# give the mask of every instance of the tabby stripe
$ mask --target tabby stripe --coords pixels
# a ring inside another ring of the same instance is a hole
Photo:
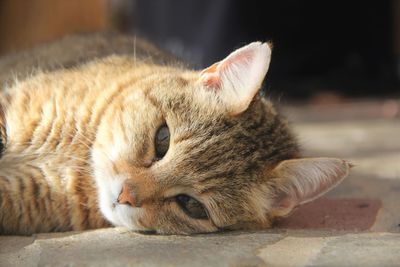
[[[83,133],[87,133],[89,135],[88,139],[93,141],[96,130],[92,131],[88,127],[92,120],[93,114],[93,110],[94,110],[93,106],[96,105],[96,100],[99,98],[87,97],[87,92],[84,97],[85,100],[75,112],[71,113],[70,119],[68,124],[69,126],[74,125],[74,127],[71,127],[73,131],[66,134],[70,136],[70,140],[67,143],[70,145],[77,144],[75,143],[81,144],[82,141],[78,141],[81,137],[78,135],[83,135]],[[76,113],[80,113],[80,120],[78,121],[75,120]],[[84,109],[85,113],[84,117],[81,113],[84,112],[79,109]],[[118,94],[118,92],[113,92],[112,96]],[[105,105],[104,110],[110,105]],[[90,145],[92,144],[87,144]]]
[[[54,150],[54,151],[58,151],[64,146],[62,145],[67,145],[71,144],[72,138],[73,140],[73,135],[68,133],[70,132],[67,130],[71,127],[66,127],[71,125],[73,120],[74,120],[73,116],[74,116],[72,113],[71,115],[64,118],[64,122],[62,127],[61,129],[60,136],[58,136],[59,140],[61,135],[62,139],[62,140],[58,142]],[[57,139],[57,136],[54,138]]]
[[[9,191],[9,187],[10,183],[8,180],[3,177],[0,177],[0,233],[5,233],[4,230],[6,227],[7,222],[6,219],[6,215],[5,211],[9,210],[8,201],[8,195],[7,191]]]
[[[78,199],[77,207],[79,212],[80,212],[80,216],[79,217],[81,218],[80,225],[81,229],[83,229],[87,228],[88,224],[89,211],[87,207],[88,202],[88,198],[84,189],[84,187],[82,181],[84,177],[79,173],[75,176],[75,186],[74,191]]]
[[[7,208],[7,197],[5,192],[1,191],[0,192],[0,234],[4,232],[4,228],[3,225],[5,225],[6,215],[7,214],[3,213],[5,210],[9,210]]]
[[[35,219],[34,223],[35,227],[35,228],[40,227],[41,223],[40,220],[42,213],[41,207],[40,207],[39,203],[39,199],[40,189],[38,184],[35,178],[34,178],[31,173],[30,175],[26,176],[27,177],[26,179],[30,178],[31,188],[32,192],[30,198],[31,196],[32,201],[30,201],[30,205],[33,206],[31,210],[34,213],[32,214]]]
[[[27,223],[22,221],[26,219],[22,215],[26,213],[24,202],[24,197],[22,193],[23,191],[24,186],[21,181],[19,177],[14,177],[12,185],[13,184],[15,187],[14,192],[10,192],[13,193],[9,195],[11,204],[10,206],[13,206],[14,211],[16,212],[13,214],[18,216],[18,217],[15,223],[16,225],[16,229],[20,229],[20,225],[27,225],[25,224]],[[17,199],[16,196],[20,196]],[[13,198],[15,198],[14,200],[13,202]]]
[[[129,88],[131,88],[127,85],[133,86],[132,85],[138,82],[136,77],[133,78],[124,83],[118,85],[111,94],[107,96],[103,96],[101,102],[96,102],[99,104],[97,105],[102,105],[100,109],[95,113],[91,113],[91,119],[89,124],[90,128],[93,128],[95,134],[97,131],[97,127],[98,127],[101,120],[104,116],[103,116],[107,110],[111,107],[110,103],[117,97],[119,96]]]
[[[71,105],[73,110],[67,110],[63,104],[65,100],[64,99],[68,98],[70,95],[76,93],[71,90],[67,90],[63,92],[65,94],[58,94],[55,101],[56,109],[56,117],[57,125],[61,124],[61,130],[58,132],[52,132],[53,136],[52,137],[57,143],[53,151],[57,151],[64,145],[70,145],[72,138],[68,131],[70,128],[74,129],[74,127],[70,127],[73,123],[75,119],[75,105]]]
[[[60,126],[64,125],[63,121],[63,116],[60,116],[58,110],[57,104],[54,100],[53,104],[52,117],[50,127],[47,128],[45,134],[41,133],[47,137],[41,142],[43,142],[41,147],[42,149],[46,148],[46,150],[54,151],[54,149],[60,141]],[[54,147],[54,139],[56,144]]]
[[[19,176],[15,177],[19,180],[20,188],[20,194],[22,197],[21,201],[18,202],[21,206],[21,210],[25,207],[23,215],[21,211],[21,213],[24,218],[25,216],[25,221],[27,222],[23,224],[25,229],[29,229],[27,228],[34,224],[34,222],[35,214],[33,214],[32,207],[32,201],[31,190],[32,188],[27,184],[25,184],[27,179],[25,179]]]
[[[2,228],[4,221],[3,223],[3,218],[5,214],[3,216],[3,213],[6,209],[6,207],[3,207],[3,200],[5,193],[4,194],[2,190],[0,190],[0,235],[3,231],[3,228]]]
[[[55,112],[55,107],[53,103],[51,106],[53,111],[49,114],[44,114],[43,106],[41,110],[42,117],[35,130],[33,131],[32,136],[32,147],[37,150],[42,149],[46,146],[49,135],[53,127],[54,122],[55,120],[54,116]],[[47,117],[51,116],[51,118],[50,119]],[[35,145],[38,144],[40,145]]]
[[[46,222],[51,222],[51,224],[55,224],[53,217],[57,217],[59,216],[54,216],[54,213],[52,209],[51,202],[51,190],[48,183],[44,180],[45,175],[41,169],[37,167],[34,167],[30,170],[34,173],[31,174],[35,177],[36,180],[42,180],[43,182],[39,184],[38,192],[37,197],[39,198],[40,204],[39,203],[40,208],[40,212],[41,214],[45,214]]]
[[[231,170],[227,170],[229,171],[223,171],[216,173],[212,175],[210,175],[199,181],[199,183],[203,185],[203,184],[211,181],[212,180],[220,180],[220,178],[234,177],[233,176],[235,175],[235,171]]]

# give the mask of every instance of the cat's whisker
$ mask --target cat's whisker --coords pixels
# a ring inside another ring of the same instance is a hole
[[[24,157],[26,156],[30,156],[41,157],[49,155],[56,156],[66,157],[72,159],[85,163],[89,165],[91,164],[91,161],[88,159],[82,158],[75,155],[71,155],[59,152],[49,151],[45,152],[21,152],[14,156],[16,158]]]
[[[93,145],[93,140],[89,139],[88,137],[84,135],[80,132],[78,130],[77,134],[86,140],[90,145],[87,146],[90,147],[91,147],[92,143]],[[97,134],[95,133],[91,133],[91,132],[90,130],[86,130],[94,136]]]
[[[81,136],[82,136],[82,137],[87,139],[89,141],[90,145],[87,144],[82,141],[83,140],[77,139],[77,141],[83,143],[81,144],[85,145],[90,151],[92,148],[93,141],[92,141],[88,138],[82,134],[78,132],[76,133]],[[110,157],[103,151],[102,150],[98,150],[98,152],[101,152],[103,154],[111,161]]]
[[[92,141],[88,138],[78,131],[75,134],[75,135],[71,133],[67,134],[71,137],[74,138],[77,136],[79,136],[83,138],[90,143],[88,144],[86,143],[82,140],[78,138],[74,140],[77,141],[79,143],[80,143],[86,147],[90,150],[91,149]]]

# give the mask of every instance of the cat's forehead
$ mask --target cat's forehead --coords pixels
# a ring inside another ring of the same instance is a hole
[[[280,161],[292,157],[297,151],[297,145],[286,123],[275,111],[270,103],[264,99],[256,98],[250,106],[244,113],[234,117],[227,115],[215,113],[210,113],[205,116],[202,112],[208,112],[210,109],[202,110],[197,107],[190,109],[190,99],[182,99],[171,106],[175,109],[168,118],[172,118],[171,125],[172,141],[178,155],[178,160],[184,161],[187,166],[198,176],[203,173],[218,176],[230,177],[238,173],[249,174],[268,165],[274,165]]]

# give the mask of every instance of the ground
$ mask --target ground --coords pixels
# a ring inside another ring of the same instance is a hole
[[[290,217],[280,221],[275,228],[263,231],[247,232],[231,232],[205,235],[187,236],[158,236],[133,233],[121,228],[103,229],[93,231],[56,234],[41,234],[28,237],[0,236],[0,266],[51,266],[58,265],[67,266],[198,266],[400,266],[400,100],[384,100],[380,101],[359,101],[346,104],[316,105],[292,105],[281,108],[291,121],[307,156],[338,156],[351,161],[355,165],[346,181],[322,198],[298,209]]]

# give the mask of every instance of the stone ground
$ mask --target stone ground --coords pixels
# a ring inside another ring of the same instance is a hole
[[[58,234],[41,234],[29,237],[0,236],[0,266],[193,266],[400,266],[400,100],[383,100],[381,101],[361,101],[343,104],[303,106],[299,105],[288,106],[282,109],[292,121],[307,155],[326,156],[338,156],[349,160],[356,165],[347,179],[323,198],[301,207],[290,217],[279,222],[275,228],[256,232],[231,232],[205,235],[185,236],[158,236],[133,233],[120,228]]]

